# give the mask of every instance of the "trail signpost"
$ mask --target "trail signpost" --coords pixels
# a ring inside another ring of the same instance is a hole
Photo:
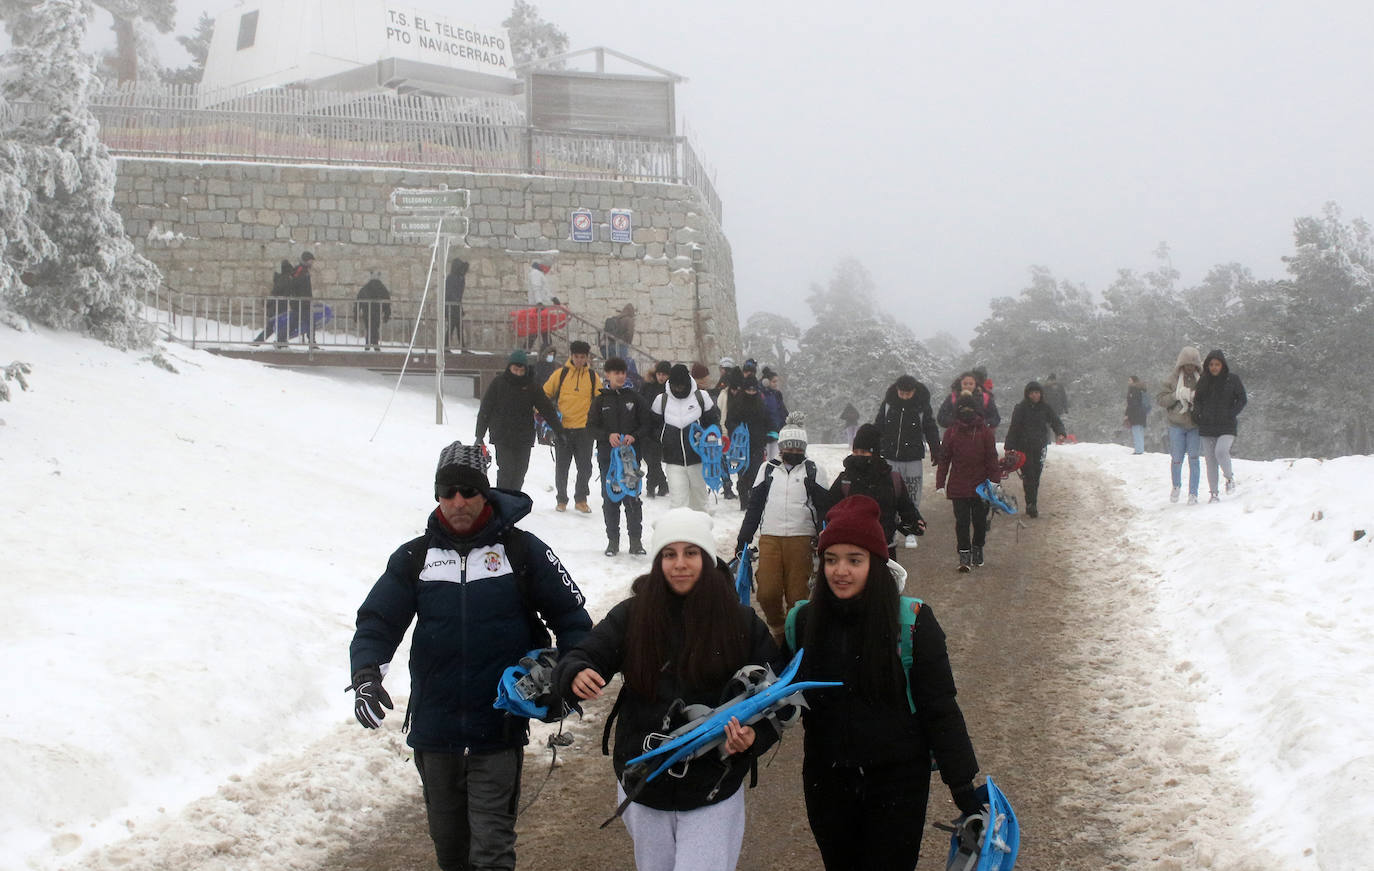
[[[468,208],[470,200],[468,190],[440,188],[436,189],[397,189],[392,191],[390,202],[393,212],[409,213],[393,215],[391,225],[391,235],[402,239],[428,241],[435,246],[442,244],[441,276],[447,273],[450,245],[455,238],[466,238],[470,221],[461,213]],[[435,298],[436,318],[435,366],[436,408],[436,424],[443,425],[443,379],[446,350],[445,345],[447,331],[445,291],[436,290]]]

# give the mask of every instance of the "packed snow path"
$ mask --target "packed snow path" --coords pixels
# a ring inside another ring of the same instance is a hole
[[[1118,487],[1089,462],[1062,451],[1050,464],[1042,488],[1040,517],[1023,523],[999,516],[990,532],[986,566],[971,575],[957,575],[949,503],[928,489],[921,509],[932,527],[917,549],[898,553],[912,573],[906,592],[926,599],[946,628],[962,704],[984,773],[993,774],[1013,801],[1024,832],[1019,867],[1034,869],[1279,869],[1283,863],[1233,841],[1234,813],[1252,800],[1229,778],[1219,752],[1198,735],[1189,695],[1195,675],[1187,664],[1174,663],[1155,624],[1154,584],[1125,528],[1130,515]],[[229,784],[216,797],[195,803],[177,822],[167,850],[135,841],[109,850],[88,868],[137,867],[185,871],[257,867],[384,871],[434,867],[415,770],[392,717],[381,735],[346,725],[293,762]],[[609,762],[598,750],[606,703],[591,708],[577,740],[520,824],[520,867],[632,868],[632,847],[622,825],[596,829],[615,804]],[[760,769],[760,786],[749,793],[749,827],[740,869],[819,868],[800,791],[801,735],[797,730]],[[947,836],[928,824],[920,869],[943,869]],[[937,774],[933,780],[928,823],[950,820],[956,813]],[[548,772],[548,753],[531,751],[525,773],[526,801]],[[716,517],[722,526],[735,522],[732,503],[722,503]]]

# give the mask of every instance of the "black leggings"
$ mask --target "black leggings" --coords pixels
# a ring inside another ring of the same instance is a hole
[[[925,821],[930,775],[929,763],[911,762],[858,768],[838,766],[807,758],[803,767],[803,784],[808,820],[827,871],[913,871],[917,865]]]
[[[1036,505],[1045,455],[1045,447],[1036,451],[1027,453],[1026,460],[1020,471],[1022,478],[1024,495],[1027,505]]]
[[[978,497],[971,498],[957,498],[952,500],[955,520],[955,528],[958,551],[968,551],[973,546],[980,547],[984,546],[987,528],[988,504]],[[970,524],[972,528],[972,539],[970,542]]]

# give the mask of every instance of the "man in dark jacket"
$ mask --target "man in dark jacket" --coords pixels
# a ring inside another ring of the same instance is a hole
[[[553,404],[529,375],[527,352],[518,348],[509,355],[507,369],[491,382],[482,398],[476,420],[475,441],[480,445],[489,431],[495,448],[498,467],[497,486],[503,490],[522,491],[535,434],[533,413],[538,412],[556,433],[561,433],[563,429]]]
[[[1043,385],[1043,393],[1044,401],[1061,419],[1068,414],[1069,402],[1066,389],[1058,380],[1056,374],[1050,373]]]
[[[742,511],[747,510],[750,490],[766,458],[766,450],[772,433],[774,441],[779,427],[774,424],[765,404],[759,380],[753,375],[744,376],[739,391],[731,390],[726,407],[724,428],[732,436],[738,426],[744,425],[749,435],[749,448],[748,465],[737,474],[739,506]]]
[[[1066,431],[1058,415],[1045,399],[1042,387],[1037,381],[1031,381],[1025,387],[1023,401],[1015,406],[1004,444],[1005,451],[1022,451],[1026,459],[1021,469],[1027,517],[1038,517],[1038,489],[1049,439],[1047,433],[1052,429],[1056,444],[1062,444],[1066,436]]]
[[[640,440],[640,451],[646,463],[647,475],[644,492],[648,497],[667,496],[668,486],[662,463],[662,447],[652,433],[652,427],[646,427],[645,437]],[[651,405],[656,398],[665,392],[668,379],[672,367],[669,361],[661,360],[656,365],[653,371],[641,387],[641,393],[644,398],[646,408]]]
[[[296,334],[298,330],[306,335],[310,349],[318,348],[315,342],[313,309],[310,301],[313,295],[311,272],[315,259],[313,253],[307,251],[302,253],[300,263],[293,272],[286,289],[288,296],[294,298],[287,303],[288,319],[286,337]],[[278,341],[280,345],[284,336],[278,330]]]
[[[909,374],[903,374],[889,388],[878,410],[874,423],[882,432],[881,453],[902,476],[913,502],[919,507],[923,489],[923,463],[928,442],[932,464],[937,463],[940,433],[932,411],[929,391],[925,385]]]
[[[435,478],[436,509],[429,517],[425,534],[397,549],[357,613],[357,628],[349,650],[356,717],[365,728],[377,728],[393,704],[381,685],[398,646],[415,620],[410,657],[411,686],[407,736],[422,781],[430,831],[440,869],[515,869],[515,819],[528,722],[492,707],[501,673],[532,649],[548,646],[550,628],[562,652],[583,641],[592,626],[581,592],[552,550],[537,537],[514,526],[533,507],[528,495],[489,487],[485,449],[454,442],[441,452]]]
[[[460,258],[454,258],[451,263],[451,267],[445,281],[445,316],[447,331],[447,344],[449,349],[457,350],[462,348],[461,307],[469,264]]]
[[[1231,372],[1222,350],[1213,350],[1205,357],[1202,374],[1196,388],[1193,410],[1193,417],[1197,424],[1202,456],[1205,461],[1210,493],[1210,502],[1218,502],[1218,466],[1225,477],[1227,494],[1234,492],[1235,487],[1230,450],[1237,433],[1237,417],[1247,403],[1247,396],[1240,378]]]
[[[390,292],[375,271],[369,281],[362,286],[357,295],[357,317],[365,332],[365,349],[380,351],[380,328],[382,323],[391,318]]]
[[[602,481],[609,482],[612,453],[620,451],[622,462],[627,458],[622,448],[630,447],[629,455],[634,459],[634,472],[637,478],[639,470],[638,448],[642,434],[651,428],[648,407],[639,393],[626,385],[627,363],[622,357],[611,357],[604,365],[604,387],[593,401],[587,417],[587,427],[596,438],[598,464]],[[619,552],[621,506],[624,510],[630,555],[642,555],[646,553],[642,543],[642,502],[639,497],[626,494],[614,500],[606,492],[606,486],[622,486],[622,481],[603,484],[602,507],[608,542],[604,555],[613,556]]]
[[[831,506],[852,495],[867,495],[879,504],[881,521],[888,544],[888,557],[896,559],[895,535],[924,535],[926,524],[905,486],[905,481],[881,455],[881,431],[873,424],[864,424],[857,431],[850,456],[844,458],[842,472],[830,487],[829,500]]]

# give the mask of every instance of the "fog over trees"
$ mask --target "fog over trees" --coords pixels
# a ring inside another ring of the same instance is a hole
[[[913,332],[920,324],[899,324],[875,307],[872,280],[862,265],[851,258],[841,261],[825,288],[814,284],[806,301],[817,323],[805,331],[782,315],[755,315],[744,326],[745,353],[776,366],[780,348],[795,348],[784,367],[789,407],[805,409],[812,439],[836,439],[841,428],[837,415],[851,401],[865,418],[872,417],[888,385],[905,371],[926,383],[936,401],[960,372],[980,365],[988,370],[1006,417],[1028,381],[1056,374],[1069,393],[1068,429],[1081,440],[1127,443],[1122,424],[1128,376],[1139,375],[1153,392],[1161,387],[1183,346],[1222,350],[1249,393],[1234,451],[1237,456],[1260,459],[1296,456],[1327,457],[1371,452],[1369,416],[1374,412],[1374,335],[1374,233],[1364,219],[1345,220],[1339,207],[1330,203],[1321,214],[1295,220],[1293,252],[1283,256],[1287,278],[1257,281],[1243,264],[1218,264],[1197,286],[1181,287],[1166,244],[1156,250],[1157,267],[1141,275],[1125,269],[1101,292],[1057,277],[1046,266],[1031,267],[1028,283],[1018,294],[995,299],[966,351],[945,335],[918,342]],[[1149,420],[1150,450],[1163,450],[1166,424],[1157,410]]]

